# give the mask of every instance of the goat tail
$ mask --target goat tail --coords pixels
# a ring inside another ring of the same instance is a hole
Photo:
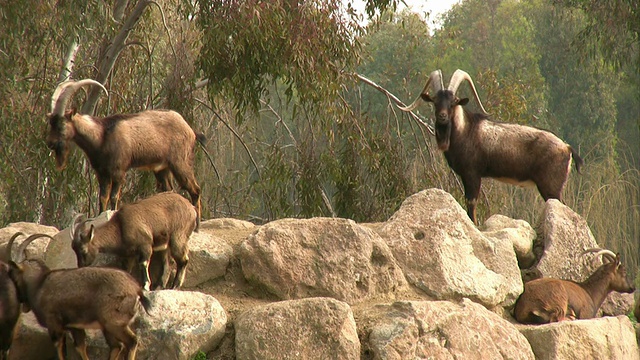
[[[575,164],[576,169],[579,174],[581,174],[581,168],[584,164],[584,160],[580,157],[577,151],[572,147],[570,147],[571,154]]]
[[[140,304],[141,304],[145,311],[148,315],[151,315],[150,310],[152,306],[152,303],[150,299],[143,294],[142,290],[140,290],[139,297]]]

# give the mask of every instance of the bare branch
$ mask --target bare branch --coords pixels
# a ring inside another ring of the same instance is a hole
[[[390,101],[392,101],[399,107],[406,107],[406,105],[394,95],[387,90],[382,87],[371,80],[359,74],[355,74],[360,80],[366,84],[371,86],[377,90],[383,93],[388,97]],[[409,111],[410,117],[420,125],[426,128],[432,136],[435,135],[433,127],[425,122],[425,121],[412,111]]]
[[[77,36],[74,36],[70,42],[68,51],[64,60],[64,62],[58,78],[59,83],[69,80],[75,62],[75,58],[78,50],[79,49],[79,45]]]

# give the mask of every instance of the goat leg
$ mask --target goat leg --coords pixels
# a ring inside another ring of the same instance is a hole
[[[74,341],[75,348],[78,353],[83,360],[90,360],[87,354],[86,337],[86,333],[83,329],[69,328],[68,330],[70,331]]]

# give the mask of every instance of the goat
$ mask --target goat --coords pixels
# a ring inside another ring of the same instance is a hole
[[[173,192],[164,192],[139,201],[135,203],[127,204],[115,213],[108,222],[97,227],[90,225],[88,229],[85,223],[78,215],[74,220],[71,226],[72,247],[76,255],[79,268],[92,264],[98,252],[112,253],[128,259],[128,269],[130,273],[136,261],[141,265],[142,284],[145,290],[150,290],[149,264],[153,253],[168,250],[176,264],[176,274],[171,288],[179,288],[183,283],[187,264],[189,260],[188,253],[188,240],[196,225],[196,212],[193,206],[183,197]],[[166,266],[167,262],[163,257],[161,266]]]
[[[110,359],[125,358],[131,360],[135,359],[137,348],[137,336],[130,326],[137,315],[138,302],[148,314],[152,302],[144,295],[139,284],[127,273],[118,269],[90,267],[86,268],[51,270],[39,259],[24,260],[24,248],[36,237],[32,236],[22,243],[18,252],[18,259],[9,263],[9,275],[15,284],[20,302],[27,305],[26,311],[33,311],[38,323],[47,329],[50,337],[56,347],[59,360],[64,360],[65,332],[71,332],[76,349],[83,360],[88,360],[86,349],[86,336],[85,329],[101,329],[110,349]],[[50,237],[43,234],[36,235]]]
[[[198,229],[201,212],[200,188],[195,179],[193,165],[196,141],[203,144],[205,140],[204,135],[195,133],[181,115],[176,112],[167,110],[148,110],[133,114],[117,114],[101,118],[77,113],[75,109],[65,112],[66,104],[76,91],[86,85],[95,85],[107,92],[102,84],[89,78],[79,81],[67,81],[59,84],[52,97],[51,111],[47,116],[49,124],[49,130],[46,141],[48,147],[54,152],[58,170],[64,169],[69,154],[69,142],[75,142],[85,153],[96,174],[99,185],[100,213],[106,210],[110,203],[112,211],[117,209],[122,185],[128,168],[136,168],[154,171],[158,187],[162,191],[172,190],[172,174],[182,188],[186,189],[197,211]]]
[[[416,108],[420,99],[434,104],[436,117],[435,124],[435,134],[438,147],[443,152],[448,164],[461,179],[463,184],[468,215],[477,226],[476,209],[477,201],[480,191],[482,178],[489,177],[509,184],[523,186],[536,186],[543,199],[561,199],[561,193],[569,174],[571,161],[573,157],[578,173],[584,162],[573,148],[550,132],[528,126],[490,121],[480,100],[470,75],[459,69],[452,76],[448,88],[444,89],[441,71],[437,70],[431,73],[419,97],[409,106],[400,108],[404,111],[410,111]],[[462,107],[468,103],[468,98],[457,98],[456,93],[461,81],[467,81],[480,108],[483,113],[472,113]],[[431,84],[434,95],[429,95],[428,90]]]
[[[635,291],[634,286],[627,280],[625,266],[621,264],[620,256],[608,250],[599,250],[595,256],[603,255],[603,264],[591,276],[581,283],[568,280],[563,280],[551,278],[541,278],[525,283],[523,292],[515,303],[514,316],[517,321],[524,324],[541,324],[573,319],[586,319],[593,318],[608,294],[613,291],[631,293]]]
[[[18,236],[25,235],[21,232],[16,232],[7,243],[3,254],[0,255],[0,360],[8,360],[8,352],[12,343],[14,330],[20,315],[20,303],[15,285],[9,276],[9,263],[11,260],[11,250],[15,240]]]

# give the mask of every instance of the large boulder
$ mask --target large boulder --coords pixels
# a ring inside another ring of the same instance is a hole
[[[496,238],[512,243],[516,256],[518,260],[518,264],[521,269],[525,269],[530,267],[534,264],[536,257],[533,251],[533,244],[537,237],[537,233],[529,223],[523,220],[512,219],[506,216],[497,214],[492,216],[484,222],[482,231],[485,236]]]
[[[635,360],[640,359],[639,351],[634,328],[627,316],[619,316],[585,320],[567,321],[536,326],[518,325],[520,332],[527,338],[537,359],[581,359],[604,360],[616,359]]]
[[[281,299],[293,299],[318,296],[331,297],[350,303],[361,301],[376,295],[390,293],[406,284],[404,277],[385,242],[373,230],[357,224],[351,220],[332,218],[315,218],[307,220],[295,219],[278,220],[264,225],[252,234],[240,245],[238,255],[244,276],[247,280],[260,285]]]
[[[397,302],[387,307],[373,324],[370,330],[367,343],[375,360],[452,359],[534,359],[534,355],[527,341],[512,324],[482,306],[467,299],[459,303],[444,301],[409,301]]]
[[[360,359],[360,343],[357,335],[356,326],[352,311],[348,304],[331,298],[306,298],[308,299],[282,301],[249,310],[239,316],[235,323],[236,351],[236,359],[241,360],[253,359],[257,360],[266,359],[336,359],[353,360]]]
[[[21,243],[29,236],[33,234],[40,233],[52,236],[56,235],[59,231],[55,227],[26,222],[18,222],[16,223],[11,223],[0,230],[0,254],[4,254],[7,243],[12,236],[17,232],[21,232],[25,234],[25,236],[20,236],[15,239],[11,254],[13,260],[17,255],[17,250]],[[51,241],[49,238],[43,237],[33,241],[32,243],[28,245],[25,252],[27,258],[35,258],[44,259],[47,247]]]
[[[183,286],[187,288],[196,286],[205,282],[225,275],[226,270],[233,255],[233,248],[221,239],[215,236],[210,234],[205,230],[202,229],[198,232],[192,234],[189,240],[189,261],[186,272],[185,279]]]
[[[593,259],[593,255],[583,254],[585,250],[600,247],[596,241],[586,221],[571,209],[557,200],[551,199],[546,202],[544,212],[540,221],[540,233],[544,246],[544,252],[536,266],[537,270],[545,277],[556,278],[581,282],[587,279],[602,263],[599,259]],[[605,300],[598,315],[621,315],[628,314],[633,308],[633,294],[624,294],[612,292]]]
[[[466,213],[450,194],[438,189],[429,189],[413,195],[405,200],[398,211],[377,230],[386,241],[404,272],[409,282],[439,300],[469,298],[490,308],[500,305],[507,306],[512,305],[522,291],[523,286],[512,241],[483,235],[473,224]]]
[[[211,296],[197,292],[170,290],[151,291],[147,294],[152,304],[149,315],[140,309],[140,315],[133,327],[137,328],[138,350],[136,359],[141,360],[186,360],[191,359],[200,352],[205,353],[214,349],[224,335],[227,322],[226,313],[217,300]],[[90,359],[108,359],[109,348],[101,332],[93,330],[88,332],[88,354]],[[79,359],[78,355],[72,346],[66,346],[69,359]]]

